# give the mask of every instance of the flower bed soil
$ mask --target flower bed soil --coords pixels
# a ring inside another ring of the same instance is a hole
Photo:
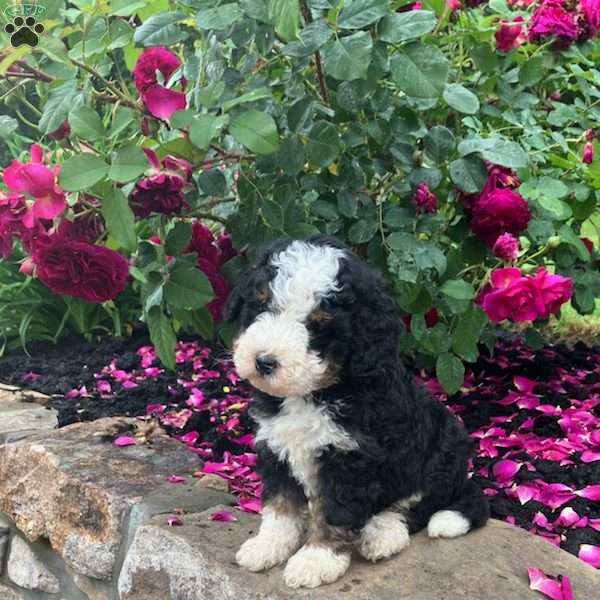
[[[574,554],[600,568],[600,347],[590,348],[578,343],[573,349],[562,345],[546,347],[536,353],[517,341],[501,341],[492,356],[485,352],[470,370],[460,392],[447,399],[435,379],[419,373],[425,385],[462,419],[475,441],[478,453],[473,462],[473,477],[489,498],[494,517],[525,528]],[[242,511],[259,511],[261,484],[254,470],[251,424],[246,412],[250,391],[240,382],[225,350],[192,341],[179,342],[175,374],[162,369],[144,333],[128,339],[114,339],[93,347],[83,343],[64,343],[58,347],[40,345],[30,348],[31,357],[17,353],[0,359],[0,381],[24,386],[48,394],[58,394],[49,404],[58,411],[59,426],[115,415],[139,416],[148,420],[159,419],[166,429],[206,461],[199,476],[209,473],[226,479]]]

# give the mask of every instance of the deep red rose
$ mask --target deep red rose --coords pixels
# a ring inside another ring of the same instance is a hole
[[[209,311],[215,322],[219,322],[222,318],[222,313],[223,307],[229,295],[231,288],[226,279],[222,276],[214,265],[208,261],[198,257],[197,266],[206,275],[213,289],[215,298],[205,306]]]
[[[523,22],[523,18],[519,16],[514,19],[513,23],[503,20],[499,29],[495,33],[496,49],[502,52],[508,52],[511,50],[520,46],[522,42]]]
[[[582,157],[582,162],[585,164],[591,164],[594,159],[594,148],[592,142],[588,142],[584,145]]]
[[[439,203],[438,199],[430,190],[427,183],[423,182],[418,185],[413,198],[413,203],[418,211],[432,213],[436,212]]]
[[[556,45],[562,48],[568,48],[578,37],[580,32],[576,22],[574,14],[563,8],[563,0],[544,0],[540,6],[533,12],[530,23],[528,35],[530,41],[535,42],[551,37],[556,38]]]
[[[586,237],[580,237],[581,242],[583,243],[590,254],[594,251],[594,245],[593,241]]]
[[[39,248],[34,256],[38,278],[55,293],[81,298],[92,303],[99,303],[113,299],[124,290],[129,274],[128,262],[118,253],[108,248],[83,241],[59,240]]]
[[[508,188],[494,188],[487,185],[478,197],[464,206],[470,219],[470,227],[477,237],[488,247],[492,249],[499,236],[505,233],[519,234],[527,228],[531,215],[527,201],[516,192]]]
[[[489,174],[488,180],[486,181],[487,187],[502,188],[506,187],[509,188],[518,188],[521,184],[520,177],[510,168],[494,164],[490,162],[486,162],[486,166]]]
[[[71,129],[68,121],[66,119],[54,132],[48,134],[48,138],[56,141],[60,141],[68,137],[71,133]]]
[[[25,199],[22,195],[13,193],[13,194],[4,195],[0,194],[0,256],[7,258],[12,253],[13,237],[20,237],[25,228],[22,222],[23,218],[27,211]]]
[[[148,111],[154,116],[167,121],[173,113],[186,108],[186,97],[184,93],[167,87],[158,82],[157,71],[161,74],[164,83],[167,83],[173,74],[181,65],[180,59],[169,50],[163,47],[153,47],[145,50],[138,59],[133,71],[135,85]]]
[[[431,328],[437,324],[439,320],[439,315],[437,310],[434,306],[424,314],[424,318],[425,322],[427,328]],[[402,317],[404,323],[407,330],[411,330],[411,315],[406,315]]]
[[[154,213],[169,215],[179,214],[188,207],[183,190],[185,182],[181,177],[169,175],[165,173],[159,173],[142,179],[137,182],[135,188],[130,197],[130,205],[135,215],[141,218],[145,218]]]

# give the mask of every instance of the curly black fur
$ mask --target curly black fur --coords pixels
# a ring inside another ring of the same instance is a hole
[[[468,519],[471,528],[481,527],[489,517],[487,501],[478,487],[467,478],[468,461],[473,449],[465,429],[447,408],[437,402],[405,372],[398,353],[402,325],[395,302],[387,290],[385,280],[335,238],[319,236],[305,240],[312,244],[326,244],[345,249],[346,255],[337,277],[340,291],[323,300],[320,308],[331,317],[317,324],[306,323],[310,333],[310,345],[324,359],[337,366],[336,382],[312,395],[312,402],[326,407],[333,420],[356,440],[358,448],[349,452],[328,448],[318,457],[320,498],[327,523],[331,526],[353,530],[361,529],[370,517],[415,494],[422,495],[421,501],[406,513],[409,530],[413,532],[423,528],[436,511],[445,509],[458,511]],[[286,248],[289,242],[279,240],[261,253],[254,267],[243,276],[233,293],[226,312],[227,319],[240,319],[242,328],[248,327],[266,306],[256,298],[276,274],[269,263],[270,257]],[[258,447],[258,469],[264,483],[264,497],[266,501],[276,493],[302,497],[303,491],[286,465],[263,444]],[[257,391],[252,411],[254,415],[276,417],[282,400]]]

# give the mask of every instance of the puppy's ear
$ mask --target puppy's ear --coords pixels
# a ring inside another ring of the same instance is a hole
[[[350,293],[352,328],[350,355],[348,368],[352,377],[365,378],[395,377],[399,369],[399,340],[403,329],[397,305],[388,290],[387,283],[380,274],[372,270],[364,261],[353,255],[349,255],[342,268],[339,278],[345,294]]]

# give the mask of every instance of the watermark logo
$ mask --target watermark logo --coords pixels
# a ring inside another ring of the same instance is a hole
[[[11,36],[10,41],[11,45],[16,48],[25,45],[32,47],[38,46],[39,36],[44,31],[44,27],[39,21],[43,18],[46,8],[38,4],[15,4],[3,9],[4,17],[9,21],[4,27],[4,31]]]

